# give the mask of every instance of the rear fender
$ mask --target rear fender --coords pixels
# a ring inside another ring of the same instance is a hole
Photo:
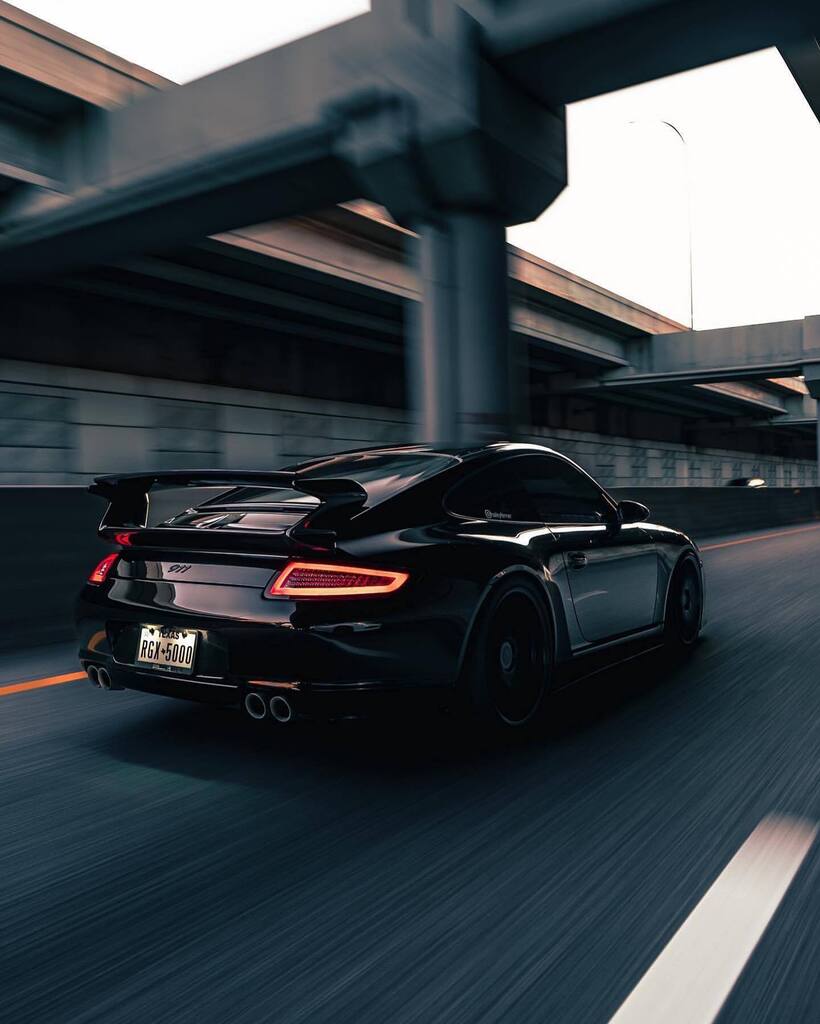
[[[482,593],[473,612],[461,649],[458,666],[458,678],[462,674],[479,617],[487,601],[495,590],[505,581],[517,576],[524,576],[534,583],[543,595],[553,631],[553,657],[555,667],[569,659],[571,650],[568,631],[560,592],[556,584],[548,577],[535,571],[532,567],[525,565],[513,565],[504,569],[492,577]]]

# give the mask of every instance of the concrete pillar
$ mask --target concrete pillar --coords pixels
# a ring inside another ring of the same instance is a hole
[[[817,444],[816,463],[817,469],[816,486],[820,487],[820,365],[814,364],[809,364],[803,368],[804,376],[804,380],[809,392],[810,396],[817,400],[817,409],[816,413],[817,421],[816,434]],[[810,320],[815,320],[819,318],[807,318]]]
[[[457,417],[457,335],[452,238],[447,223],[417,225],[418,238],[414,242],[415,261],[420,283],[421,301],[412,303],[407,343],[408,363],[409,402],[419,440],[430,442],[456,442],[458,438]]]
[[[509,316],[506,237],[503,222],[481,213],[451,213],[436,222],[417,226],[416,261],[421,287],[421,300],[411,312],[411,329],[408,341],[408,373],[410,401],[420,437],[426,441],[453,441],[468,443],[510,436],[511,422]]]
[[[817,404],[817,478],[815,481],[815,486],[820,488],[820,399],[818,399]]]
[[[457,213],[450,218],[455,260],[456,315],[458,340],[459,428],[460,439],[465,443],[509,437],[511,429],[509,311],[506,233],[503,221],[495,217],[479,213]]]

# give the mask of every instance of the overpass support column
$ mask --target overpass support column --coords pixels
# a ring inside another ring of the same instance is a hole
[[[447,440],[468,443],[508,436],[511,428],[510,343],[506,234],[503,220],[487,214],[459,212],[442,216],[438,221],[418,225],[417,262],[421,288],[421,302],[413,314],[409,367],[411,405],[424,440]]]
[[[459,213],[452,217],[455,250],[458,351],[459,417],[460,440],[469,443],[509,436],[511,427],[510,362],[510,336],[506,231],[503,221],[493,216],[477,213]]]
[[[804,367],[804,380],[811,396],[817,400],[817,410],[816,414],[817,420],[816,429],[817,451],[816,457],[817,473],[816,486],[820,487],[820,365],[816,364],[810,364]]]
[[[820,488],[820,386],[815,390],[811,390],[810,393],[817,401],[816,418],[816,472],[815,486]]]
[[[417,226],[418,237],[414,244],[416,265],[420,287],[420,301],[412,303],[410,331],[408,335],[408,360],[409,402],[419,440],[430,442],[440,441],[454,442],[458,440],[457,417],[457,338],[452,241],[447,224],[430,222]]]

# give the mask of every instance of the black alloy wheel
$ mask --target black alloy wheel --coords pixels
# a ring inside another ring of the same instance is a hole
[[[702,606],[702,589],[699,571],[693,559],[689,556],[676,568],[669,592],[667,611],[667,638],[675,646],[682,649],[691,648],[698,638],[701,626]]]
[[[516,729],[536,721],[544,702],[552,667],[552,650],[551,633],[544,597],[524,580],[501,584],[484,609],[475,635],[468,679],[469,701],[474,716],[486,725]]]

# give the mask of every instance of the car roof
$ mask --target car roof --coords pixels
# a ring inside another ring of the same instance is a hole
[[[560,452],[546,446],[534,443],[509,441],[498,441],[479,444],[459,446],[445,443],[432,443],[371,446],[335,452],[297,464],[293,469],[301,471],[332,458],[350,455],[394,453],[398,455],[405,454],[418,454],[443,455],[453,457],[463,461],[494,453],[502,453],[522,451],[562,456]]]

